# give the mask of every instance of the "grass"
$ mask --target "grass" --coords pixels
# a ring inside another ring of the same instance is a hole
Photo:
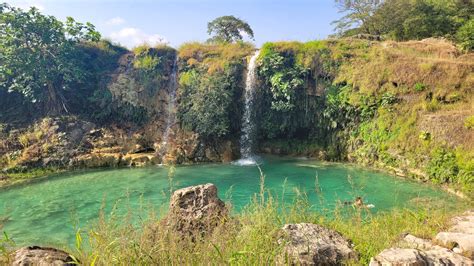
[[[284,206],[267,193],[264,202],[258,195],[242,213],[234,215],[231,220],[221,224],[210,234],[195,241],[180,238],[171,232],[157,220],[153,212],[137,226],[130,222],[130,215],[124,219],[102,215],[97,223],[88,233],[90,248],[80,248],[73,253],[83,265],[96,264],[142,265],[155,264],[222,264],[249,265],[274,264],[285,259],[282,255],[284,244],[277,241],[282,237],[280,229],[286,223],[310,222],[326,226],[339,232],[352,241],[360,259],[356,264],[367,264],[371,257],[395,243],[403,233],[409,232],[420,237],[431,238],[440,230],[446,229],[448,218],[457,212],[446,208],[431,208],[414,210],[402,209],[376,215],[352,209],[339,209],[329,217],[309,210],[309,203],[302,197],[289,206]]]
[[[206,44],[194,42],[186,43],[179,47],[178,51],[178,55],[181,61],[185,62],[188,68],[202,68],[206,69],[207,73],[210,74],[224,70],[225,66],[234,61],[242,61],[242,59],[252,54],[255,48],[252,44],[246,43],[224,44]]]

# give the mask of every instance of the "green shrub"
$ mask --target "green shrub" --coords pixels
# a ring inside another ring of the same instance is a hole
[[[464,122],[464,126],[468,129],[474,129],[474,115],[467,117]]]
[[[393,94],[388,92],[384,94],[383,94],[380,101],[380,105],[385,107],[388,106],[392,105],[398,102],[398,98]]]
[[[456,39],[460,46],[463,50],[470,51],[474,50],[474,18],[471,18],[470,20],[461,27],[458,30],[456,34]]]
[[[180,83],[181,99],[178,106],[178,117],[183,127],[200,134],[201,137],[207,139],[227,137],[230,133],[239,132],[240,123],[241,103],[240,98],[242,90],[241,85],[240,87],[243,68],[242,62],[235,62],[225,67],[223,71],[218,71],[211,74],[202,71],[192,70],[182,73],[180,79]]]
[[[258,76],[263,82],[260,90],[257,91],[257,115],[256,119],[260,121],[259,126],[259,131],[262,139],[271,139],[299,137],[300,138],[310,138],[323,127],[320,122],[324,98],[312,95],[308,95],[307,90],[308,82],[317,78],[316,72],[310,69],[315,65],[319,65],[320,56],[324,49],[324,42],[312,42],[305,44],[297,42],[280,42],[276,43],[266,43],[261,50],[259,58]],[[326,81],[321,80],[320,84]]]
[[[455,182],[459,172],[459,168],[456,157],[455,153],[444,148],[438,148],[433,151],[431,155],[431,159],[427,166],[427,173],[430,179],[435,183],[451,183]]]
[[[426,86],[422,83],[416,83],[414,86],[414,90],[417,92],[421,92],[425,90],[426,88]]]

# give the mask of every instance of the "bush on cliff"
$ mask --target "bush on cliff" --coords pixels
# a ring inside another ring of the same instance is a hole
[[[180,71],[180,82],[178,108],[178,118],[183,128],[199,133],[201,137],[207,140],[227,139],[231,137],[235,138],[239,136],[243,103],[242,94],[245,85],[244,80],[245,59],[254,51],[252,46],[244,43],[230,44],[206,44],[190,43],[184,45],[179,49]]]

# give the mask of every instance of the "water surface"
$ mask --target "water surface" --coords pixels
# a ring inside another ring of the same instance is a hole
[[[101,206],[105,205],[105,211],[110,212],[114,204],[118,202],[119,210],[127,208],[137,209],[146,204],[160,208],[168,205],[170,183],[174,189],[198,184],[213,183],[218,187],[220,197],[230,202],[236,211],[241,210],[259,190],[260,175],[257,166],[243,166],[228,164],[206,164],[175,167],[172,180],[168,179],[170,172],[170,167],[153,167],[137,169],[119,169],[68,173],[46,178],[36,183],[0,189],[0,220],[7,218],[3,228],[19,244],[43,244],[66,245],[74,240],[74,226],[85,228],[97,219]],[[353,200],[357,196],[363,197],[365,203],[375,205],[371,212],[387,210],[397,207],[411,207],[416,199],[434,199],[446,201],[455,201],[452,197],[434,187],[404,180],[386,174],[342,164],[328,164],[310,160],[287,158],[265,157],[262,161],[261,167],[265,175],[265,186],[277,199],[291,202],[298,193],[306,193],[314,211],[333,210],[340,202]]]

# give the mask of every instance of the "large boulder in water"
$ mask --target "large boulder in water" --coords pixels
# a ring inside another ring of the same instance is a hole
[[[174,192],[171,198],[170,204],[169,213],[165,219],[165,223],[170,227],[170,229],[181,234],[190,236],[198,234],[202,235],[206,233],[211,232],[214,228],[227,219],[228,211],[223,201],[218,198],[216,185],[211,184],[206,184],[179,189]]]
[[[285,239],[280,239],[280,243],[283,241],[287,241],[284,250],[290,261],[293,263],[305,265],[339,265],[348,260],[357,259],[356,253],[352,248],[352,244],[336,231],[331,230],[319,225],[307,223],[301,223],[299,224],[287,224],[282,229],[285,234]]]
[[[18,250],[13,254],[13,259],[12,266],[28,266],[33,265],[38,266],[55,265],[53,266],[66,265],[77,265],[73,261],[72,257],[67,253],[63,251],[57,249],[44,247],[32,246],[28,246],[30,247],[25,247]]]

